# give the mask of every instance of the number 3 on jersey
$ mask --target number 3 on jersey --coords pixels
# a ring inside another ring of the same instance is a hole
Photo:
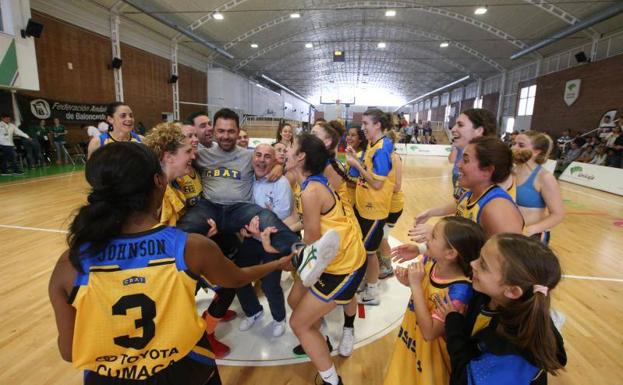
[[[112,307],[112,315],[127,315],[127,310],[133,308],[141,308],[141,318],[134,320],[135,327],[144,329],[142,337],[130,337],[129,335],[119,336],[114,338],[114,343],[125,348],[142,349],[148,344],[155,335],[155,326],[154,319],[156,315],[156,306],[154,301],[146,295],[141,293],[121,297]]]

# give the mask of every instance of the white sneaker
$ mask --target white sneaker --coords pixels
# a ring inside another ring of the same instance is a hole
[[[277,321],[273,321],[272,329],[272,333],[273,337],[278,337],[282,336],[285,332],[286,327],[285,322],[285,320],[279,322]]]
[[[394,272],[392,266],[391,267],[391,262],[387,263],[383,260],[380,265],[379,279],[384,279],[394,275]]]
[[[241,331],[246,331],[250,329],[256,322],[262,319],[264,314],[263,310],[262,310],[250,317],[246,317],[240,322],[239,329]]]
[[[334,230],[330,230],[323,235],[320,239],[304,248],[302,257],[300,259],[300,264],[297,268],[297,272],[305,287],[310,287],[315,284],[320,276],[335,257],[340,244],[340,238],[338,233]]]
[[[338,351],[339,355],[343,357],[348,357],[352,354],[353,350],[354,342],[354,328],[344,327],[339,346]]]
[[[365,289],[360,296],[358,303],[364,305],[379,306],[380,302],[378,291],[378,286],[373,287],[367,284]]]

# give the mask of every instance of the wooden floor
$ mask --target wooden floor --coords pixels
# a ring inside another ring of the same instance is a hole
[[[43,179],[0,185],[0,242],[3,246],[2,267],[0,274],[0,384],[56,384],[71,385],[81,383],[81,374],[62,361],[57,351],[55,325],[47,294],[47,285],[53,264],[65,248],[64,235],[53,230],[65,230],[73,211],[84,202],[87,187],[82,172]],[[616,221],[623,221],[623,198],[561,182],[567,214],[564,222],[553,231],[552,244],[561,259],[566,277],[554,294],[554,306],[567,316],[563,331],[569,362],[565,372],[549,384],[621,384],[623,376],[623,252],[623,227],[614,226]],[[407,201],[404,213],[392,235],[402,241],[407,241],[406,232],[415,214],[425,208],[446,202],[450,197],[449,165],[442,158],[406,157],[404,188]],[[336,358],[338,370],[347,384],[381,384],[396,332],[355,351],[351,358]],[[224,384],[312,384],[316,372],[310,363],[280,367],[252,368],[220,367]]]

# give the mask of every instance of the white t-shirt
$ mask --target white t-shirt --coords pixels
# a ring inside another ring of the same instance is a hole
[[[103,122],[103,121],[99,123],[97,127],[100,132],[100,133],[104,133],[108,132],[109,128],[109,124],[107,122]]]
[[[99,129],[96,127],[92,126],[88,126],[87,129],[87,133],[89,137],[99,137],[101,133]]]

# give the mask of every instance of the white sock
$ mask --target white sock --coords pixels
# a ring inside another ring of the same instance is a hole
[[[379,282],[374,282],[376,283],[367,283],[367,286],[373,289],[377,287],[378,283]]]
[[[327,382],[332,385],[338,385],[339,383],[339,378],[338,376],[334,365],[332,365],[331,368],[326,371],[319,371],[319,373],[323,381]]]

